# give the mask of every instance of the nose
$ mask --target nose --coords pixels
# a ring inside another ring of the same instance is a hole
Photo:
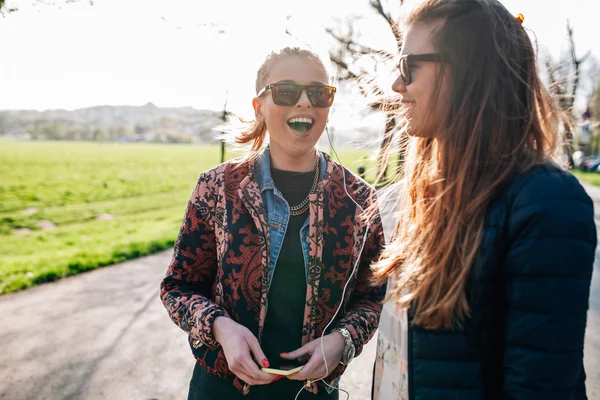
[[[296,105],[298,107],[312,107],[312,104],[311,104],[305,89],[303,89],[301,93],[300,99],[298,101]]]
[[[402,94],[407,92],[407,89],[403,79],[400,75],[398,77],[392,85],[392,89],[394,92]]]

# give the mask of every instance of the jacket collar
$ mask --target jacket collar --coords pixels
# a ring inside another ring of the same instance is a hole
[[[271,173],[271,164],[270,149],[268,145],[258,157],[255,161],[253,166],[255,178],[259,186],[261,193],[267,190],[273,190],[275,186]],[[321,182],[327,171],[328,164],[326,155],[319,151],[321,177]]]
[[[272,190],[274,187],[274,183],[271,174],[271,160],[270,153],[268,145],[258,157],[255,162],[254,166],[255,170],[255,174],[256,180],[262,193],[266,190]]]

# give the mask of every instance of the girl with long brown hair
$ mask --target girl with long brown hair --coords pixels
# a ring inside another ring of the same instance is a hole
[[[564,399],[585,398],[583,346],[590,283],[596,244],[593,204],[577,180],[555,163],[557,128],[555,109],[538,75],[535,51],[520,18],[516,18],[497,0],[427,0],[421,3],[409,14],[400,63],[400,75],[392,87],[399,95],[405,124],[399,129],[407,146],[397,224],[392,241],[375,267],[376,282],[388,282],[388,294],[381,321],[374,381],[374,399]]]

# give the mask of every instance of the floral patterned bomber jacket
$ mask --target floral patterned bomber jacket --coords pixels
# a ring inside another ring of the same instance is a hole
[[[205,370],[231,382],[238,390],[248,394],[249,386],[230,371],[222,349],[212,336],[212,324],[217,316],[227,316],[251,330],[260,342],[267,312],[269,280],[269,228],[255,169],[256,161],[227,162],[201,174],[189,201],[166,276],[161,283],[160,297],[172,320],[188,334],[193,355]],[[342,292],[358,259],[358,266],[346,291],[341,309],[327,333],[338,327],[345,327],[352,334],[357,356],[377,329],[386,286],[372,286],[370,265],[380,256],[384,243],[382,223],[378,213],[368,221],[363,216],[374,198],[372,187],[324,154],[326,167],[317,191],[309,196],[309,252],[306,301],[302,334],[302,345],[320,337],[340,305]],[[341,376],[346,367],[339,364],[327,378],[331,383]],[[325,388],[320,381],[311,388],[314,393]]]

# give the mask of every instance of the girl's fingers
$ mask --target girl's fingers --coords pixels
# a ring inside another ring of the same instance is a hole
[[[246,339],[246,341],[253,356],[257,363],[262,367],[266,368],[270,366],[269,362],[266,357],[257,339],[252,335]]]
[[[248,353],[246,358],[245,356],[241,362],[247,375],[248,375],[256,382],[258,382],[254,384],[265,384],[270,383],[273,379],[273,375],[265,372],[260,369],[256,363]]]
[[[321,352],[315,352],[301,371],[287,377],[292,380],[302,380],[318,378],[322,378],[325,373],[324,368],[323,358]]]
[[[292,360],[297,359],[306,354],[310,354],[313,351],[314,347],[314,341],[308,343],[300,348],[295,350],[288,353],[282,353],[280,354],[281,358],[287,359],[288,360]]]

